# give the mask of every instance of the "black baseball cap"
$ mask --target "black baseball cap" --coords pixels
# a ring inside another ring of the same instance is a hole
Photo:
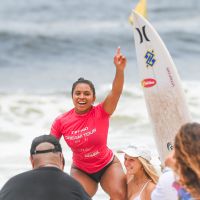
[[[55,152],[62,152],[62,150],[61,146],[59,142],[59,140],[57,140],[54,136],[50,135],[43,135],[39,136],[33,139],[31,147],[30,152],[31,155],[44,153]],[[54,148],[52,149],[40,150],[36,150],[36,148],[39,144],[43,143],[46,142],[50,143],[54,145]]]

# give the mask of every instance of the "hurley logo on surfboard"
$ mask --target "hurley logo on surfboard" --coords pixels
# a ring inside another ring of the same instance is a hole
[[[147,37],[145,29],[146,27],[147,26],[143,26],[142,29],[142,31],[138,28],[135,29],[137,30],[140,37],[140,44],[143,43],[143,42],[145,38],[146,41],[150,41],[151,40]],[[144,38],[144,39],[143,39],[143,38]]]

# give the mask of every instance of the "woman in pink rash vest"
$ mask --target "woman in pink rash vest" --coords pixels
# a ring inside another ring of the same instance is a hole
[[[116,71],[111,90],[104,100],[104,101],[94,107],[93,104],[96,98],[94,85],[91,81],[80,78],[72,85],[72,96],[74,108],[56,118],[51,128],[51,134],[60,139],[62,135],[67,144],[71,149],[73,153],[73,161],[70,172],[73,177],[80,182],[88,194],[93,197],[97,191],[99,182],[104,191],[109,195],[112,200],[126,200],[126,178],[121,164],[119,160],[114,154],[111,149],[108,148],[107,144],[107,140],[110,116],[112,115],[116,108],[123,89],[124,79],[124,71],[126,64],[126,58],[121,53],[119,47],[114,58],[114,63],[116,67]]]

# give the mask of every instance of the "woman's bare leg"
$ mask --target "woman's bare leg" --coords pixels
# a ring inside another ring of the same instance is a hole
[[[81,171],[77,169],[72,167],[70,172],[71,176],[77,180],[83,187],[90,197],[93,197],[97,191],[98,187],[98,184],[88,176],[88,175]]]
[[[115,157],[112,164],[107,168],[104,174],[101,179],[100,183],[104,191],[109,195],[111,200],[126,200],[127,198],[127,189],[125,173],[124,172],[121,164],[118,158],[115,155]]]

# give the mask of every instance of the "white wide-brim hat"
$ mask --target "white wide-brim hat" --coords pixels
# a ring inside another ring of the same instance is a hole
[[[129,145],[125,148],[121,150],[117,151],[120,153],[124,153],[128,155],[128,156],[135,157],[141,157],[150,162],[151,158],[151,151],[147,149],[148,148],[144,146],[140,146],[133,144],[131,144]]]

